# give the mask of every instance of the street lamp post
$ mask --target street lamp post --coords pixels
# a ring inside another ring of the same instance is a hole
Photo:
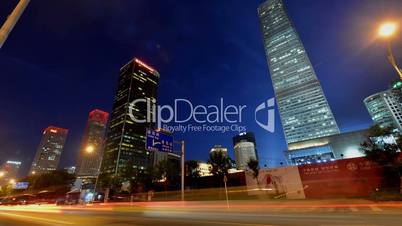
[[[387,42],[388,55],[387,57],[389,61],[392,66],[396,71],[399,76],[399,77],[402,81],[402,70],[398,65],[392,50],[391,43],[391,37],[396,33],[397,29],[397,25],[396,23],[388,22],[381,25],[378,31],[379,36],[387,40],[388,44]]]
[[[6,21],[3,25],[0,30],[0,49],[1,49],[9,34],[17,22],[27,6],[30,1],[31,0],[20,0],[19,2],[13,11],[8,17]]]
[[[184,140],[180,141],[175,141],[175,143],[180,144],[181,144],[181,200],[184,201],[184,184],[185,168],[185,163],[184,159],[185,151],[185,144]]]

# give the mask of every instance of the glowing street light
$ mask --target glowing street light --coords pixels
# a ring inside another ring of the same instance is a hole
[[[10,179],[9,182],[9,184],[13,184],[12,185],[16,183],[16,180],[14,179]]]
[[[378,31],[378,35],[388,41],[388,59],[392,66],[396,71],[402,81],[402,69],[398,66],[391,47],[391,40],[390,42],[391,37],[395,35],[398,29],[398,27],[397,23],[391,22],[385,22],[379,27]]]
[[[388,22],[387,22],[383,24],[379,27],[378,34],[382,37],[387,38],[395,34],[397,27],[396,23]]]
[[[0,178],[4,177],[6,173],[4,171],[0,171]]]
[[[93,145],[88,145],[85,150],[87,153],[91,153],[94,152],[95,149]]]

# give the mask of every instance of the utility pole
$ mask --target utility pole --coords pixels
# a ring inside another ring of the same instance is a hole
[[[399,67],[396,60],[392,50],[391,43],[392,42],[388,41],[388,59],[392,66],[396,71],[399,76],[399,77],[402,81],[402,69],[400,68]]]
[[[185,144],[184,140],[182,141],[181,142],[181,200],[184,201],[184,184],[185,170],[184,152],[185,150]]]
[[[184,158],[185,154],[185,144],[184,140],[180,141],[173,141],[177,144],[180,144],[181,146],[181,200],[184,201],[184,189],[185,183],[184,185],[185,169],[185,162]]]
[[[8,17],[6,21],[3,25],[0,30],[0,49],[1,49],[7,38],[22,14],[30,1],[31,0],[20,0],[16,7]]]

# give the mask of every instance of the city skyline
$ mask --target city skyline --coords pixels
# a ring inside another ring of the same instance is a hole
[[[71,131],[75,131],[73,136],[68,139],[68,150],[65,150],[63,155],[66,155],[66,159],[63,165],[70,165],[75,158],[76,152],[77,137],[82,136],[82,129],[86,124],[81,121],[85,121],[85,114],[83,112],[98,105],[107,111],[111,108],[111,104],[115,85],[111,85],[117,81],[116,73],[119,67],[115,64],[127,61],[136,54],[132,51],[115,51],[109,50],[116,58],[113,64],[106,66],[107,70],[102,73],[101,82],[104,93],[97,95],[84,92],[87,86],[78,87],[78,93],[76,97],[71,99],[67,98],[71,91],[69,88],[73,84],[69,77],[71,72],[78,69],[72,66],[71,71],[67,70],[63,71],[59,74],[53,72],[56,68],[65,66],[65,64],[53,59],[55,66],[45,66],[53,61],[45,59],[52,53],[45,51],[43,60],[33,60],[28,57],[20,59],[20,49],[13,42],[20,39],[26,31],[23,26],[28,23],[28,19],[24,19],[17,27],[4,47],[4,51],[0,54],[0,58],[11,65],[1,65],[6,67],[6,76],[4,84],[8,81],[13,85],[13,80],[11,77],[19,73],[16,69],[12,69],[14,65],[23,65],[21,70],[25,72],[31,70],[37,74],[41,71],[45,71],[38,82],[47,81],[46,90],[38,94],[42,99],[38,106],[33,106],[27,103],[27,106],[33,114],[29,116],[28,122],[29,128],[25,135],[29,134],[31,140],[18,145],[9,143],[2,140],[2,144],[0,148],[7,149],[6,154],[11,154],[9,150],[17,149],[16,153],[20,152],[17,156],[13,156],[14,159],[18,159],[25,163],[33,156],[32,143],[38,142],[38,128],[53,123],[68,128],[72,127]],[[232,40],[228,45],[237,49],[238,56],[229,60],[218,59],[221,63],[214,67],[214,60],[207,61],[218,74],[223,73],[225,76],[234,75],[233,81],[227,81],[218,77],[208,76],[206,80],[217,83],[222,82],[229,82],[229,88],[217,92],[210,97],[202,94],[202,87],[206,88],[206,81],[201,81],[193,82],[184,78],[189,72],[194,73],[192,76],[208,74],[204,70],[199,68],[195,72],[192,70],[194,67],[174,69],[171,65],[176,64],[180,51],[173,53],[170,52],[171,48],[168,43],[158,43],[158,40],[151,38],[156,43],[151,43],[149,48],[140,49],[136,49],[137,52],[145,55],[140,58],[158,68],[162,75],[166,75],[166,80],[161,82],[161,89],[160,93],[169,93],[172,97],[162,97],[161,102],[169,102],[171,98],[190,95],[193,100],[200,103],[207,102],[213,102],[222,95],[229,90],[235,85],[243,85],[246,89],[238,94],[237,93],[231,94],[235,97],[229,100],[234,103],[238,100],[243,103],[252,105],[274,95],[273,94],[267,71],[261,38],[261,34],[255,7],[252,11],[246,13],[249,23],[256,23],[251,25],[252,29],[252,37],[244,36],[240,37],[247,39],[255,40],[259,43],[252,47],[252,54],[249,49],[242,46],[244,41],[240,38]],[[333,72],[332,74],[337,76],[328,76],[330,70],[334,70],[332,64],[344,60],[339,53],[338,58],[330,54],[322,57],[321,49],[329,48],[327,43],[323,42],[313,43],[313,35],[329,28],[322,24],[313,28],[308,28],[315,22],[311,18],[303,19],[296,9],[301,3],[287,1],[290,13],[300,32],[302,41],[306,40],[305,45],[312,57],[313,65],[319,65],[317,73],[322,80],[323,86],[330,106],[336,105],[333,107],[334,114],[342,131],[349,131],[355,129],[367,127],[371,123],[370,117],[366,111],[362,101],[364,96],[383,90],[387,88],[386,84],[396,78],[395,74],[390,67],[386,64],[385,51],[382,51],[382,45],[378,44],[379,53],[384,53],[375,57],[375,61],[384,62],[384,66],[371,72],[366,71],[365,67],[369,67],[372,59],[364,60],[361,62],[351,64],[346,70],[358,71],[358,76],[345,76],[339,81],[338,73]],[[281,123],[277,123],[275,134],[270,134],[256,127],[252,126],[248,130],[252,131],[256,130],[256,138],[259,142],[258,149],[263,161],[271,161],[278,164],[283,155],[284,145],[284,137],[277,133],[282,133]],[[219,135],[215,138],[209,135],[210,143],[200,146],[201,141],[194,138],[194,141],[190,141],[193,135],[177,135],[190,142],[188,159],[196,159],[205,160],[208,154],[208,150],[210,146],[216,143],[222,143],[223,146],[231,147],[231,138],[234,134]],[[59,105],[50,108],[44,107],[46,118],[34,113],[36,108],[42,107],[54,99],[44,94],[56,92],[57,89],[51,88],[52,84],[57,84],[61,81],[67,81],[58,94],[62,101],[67,103],[67,107],[62,107]],[[10,136],[15,136],[15,140],[22,140],[24,132],[14,131],[22,128],[20,123],[12,119],[15,117],[2,112],[4,122],[0,123],[6,128],[15,128]],[[349,84],[345,83],[351,79],[358,84],[361,81],[368,79],[372,82],[363,85],[369,89],[363,93],[356,94]],[[258,66],[258,72],[254,73],[253,78],[246,77],[251,81],[247,84],[239,83],[244,77],[243,73],[234,73],[234,68],[239,67],[240,71],[242,72],[255,70],[254,66]],[[54,29],[50,34],[44,34],[55,43],[57,43],[54,39],[58,40],[65,35],[61,30],[55,29],[54,24],[48,23],[49,28]],[[84,82],[93,82],[94,78],[89,74],[90,68],[85,68],[77,74],[83,75]],[[76,113],[76,109],[70,110],[83,92],[87,95],[84,102],[79,104],[79,107],[83,109]],[[351,94],[348,101],[336,94],[336,90],[345,86],[350,88],[341,91]],[[173,79],[175,76],[184,80],[190,86],[186,89],[180,89],[180,84],[175,83]],[[138,38],[135,31],[127,30],[128,34],[123,33],[122,37],[118,36],[113,38],[113,43],[120,42],[115,40],[120,37],[124,39],[124,35],[133,36]],[[29,17],[38,6],[33,3],[32,9],[28,9],[26,13],[23,17]],[[248,62],[251,66],[243,68],[243,66],[235,66],[235,62]],[[2,87],[5,98],[11,95],[8,87]],[[354,113],[352,109],[343,109],[352,103],[359,110]],[[13,105],[5,100],[6,106],[13,110]],[[103,44],[107,40],[103,40],[99,43],[90,47],[94,48],[99,44]],[[172,86],[179,90],[172,93],[170,91]],[[35,88],[25,85],[28,90],[35,91]],[[224,48],[224,53],[229,54],[231,50]],[[219,17],[219,13],[209,12],[214,16]],[[239,55],[247,54],[246,61]],[[235,4],[238,13],[241,4]],[[197,91],[198,95],[191,95],[194,89]],[[209,36],[206,36],[210,38],[210,43],[216,40]],[[236,31],[237,29],[230,28],[228,32]],[[81,36],[73,36],[72,43],[74,43],[74,38],[78,38]],[[320,6],[310,6],[312,12],[314,8]],[[21,104],[17,104],[16,109],[21,108]],[[359,76],[367,76],[365,79],[360,79]],[[186,61],[181,61],[181,65],[185,65]],[[231,148],[229,152],[232,156],[233,152]],[[75,61],[67,60],[70,64]],[[214,52],[210,48],[207,52]],[[241,21],[235,21],[236,23],[241,24]],[[253,6],[259,5],[257,1]],[[348,72],[348,75],[354,74],[352,72]],[[17,110],[17,115],[22,114]],[[253,7],[247,7],[249,11]],[[353,46],[353,40],[349,45]],[[328,62],[331,58],[334,62]],[[262,92],[269,89],[270,92]],[[101,57],[100,62],[105,60]],[[249,92],[253,87],[255,90]],[[220,26],[227,24],[224,22]],[[190,29],[189,33],[194,32]],[[142,43],[148,43],[143,40]],[[148,51],[152,53],[147,55]],[[356,68],[355,64],[360,66]],[[14,97],[18,100],[20,97]],[[118,53],[122,54],[117,57]],[[64,119],[65,115],[69,116]],[[218,39],[222,44],[222,40]],[[121,48],[125,45],[121,44]],[[194,48],[193,44],[189,44]],[[199,85],[201,89],[197,89]],[[251,120],[247,123],[251,124]],[[56,75],[54,78],[52,74]]]

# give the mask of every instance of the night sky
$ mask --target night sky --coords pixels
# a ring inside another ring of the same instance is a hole
[[[22,174],[26,173],[30,166],[43,131],[49,124],[70,129],[69,136],[62,156],[61,167],[74,165],[89,111],[96,108],[110,112],[116,87],[119,68],[135,56],[157,69],[161,75],[158,104],[172,104],[175,98],[186,98],[197,104],[218,104],[222,96],[226,104],[247,105],[249,110],[244,118],[244,125],[256,134],[257,144],[261,165],[275,166],[284,160],[283,151],[286,145],[278,116],[275,133],[266,132],[254,122],[254,107],[273,96],[273,90],[266,62],[256,9],[261,0],[214,0],[184,1],[116,0],[112,1],[86,0],[65,1],[43,0],[33,0],[28,7],[0,52],[0,162],[10,159],[23,161]],[[342,132],[366,128],[371,124],[371,120],[362,102],[364,98],[376,92],[386,89],[391,81],[397,78],[386,60],[386,44],[374,36],[379,21],[389,18],[401,19],[402,0],[334,0],[330,1],[306,0],[286,0],[287,7],[308,53],[339,126]],[[232,133],[218,133],[175,134],[175,139],[186,139],[186,159],[207,160],[209,150],[215,143],[228,147],[233,157]],[[17,0],[0,1],[0,18],[1,24],[16,4]],[[394,51],[402,63],[402,32],[394,43]]]

